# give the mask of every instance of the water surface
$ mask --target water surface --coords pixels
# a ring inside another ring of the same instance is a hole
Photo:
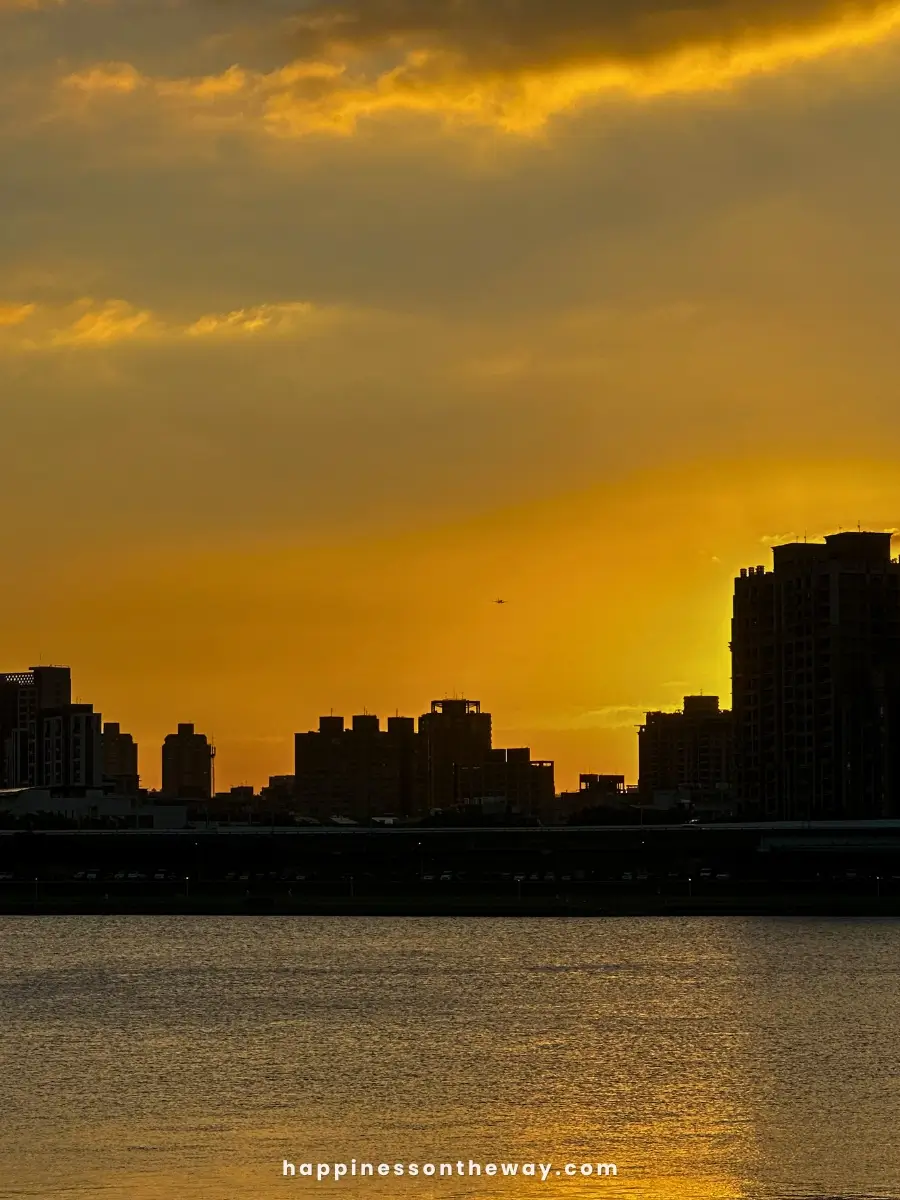
[[[432,1197],[626,1197],[632,1200],[780,1200],[787,1197],[900,1197],[900,922],[885,920],[686,918],[563,920],[70,917],[0,919],[0,1199],[265,1200],[273,1196]],[[552,1162],[547,1183],[519,1178],[347,1179],[338,1184],[282,1177],[282,1162],[349,1162]],[[615,1162],[616,1179],[565,1178],[554,1173],[567,1162]]]

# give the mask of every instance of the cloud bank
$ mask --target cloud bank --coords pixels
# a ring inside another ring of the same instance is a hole
[[[112,99],[140,92],[193,112],[237,125],[255,124],[282,136],[303,136],[315,132],[351,135],[368,118],[396,114],[420,114],[522,134],[540,132],[551,118],[607,95],[643,98],[721,90],[759,74],[770,73],[845,50],[876,45],[900,33],[900,4],[895,0],[702,0],[684,8],[666,0],[502,0],[368,0],[364,3],[313,3],[291,17],[266,22],[254,7],[255,26],[243,49],[266,41],[281,61],[270,69],[233,64],[221,72],[189,78],[157,78],[126,62],[98,63],[67,76],[69,91]],[[239,31],[230,44],[242,46]]]
[[[401,44],[448,55],[473,72],[513,73],[550,66],[603,63],[629,65],[645,63],[690,47],[702,45],[729,46],[819,32],[834,27],[848,35],[869,23],[894,19],[897,5],[871,0],[699,0],[687,5],[668,0],[515,0],[367,0],[363,3],[324,2],[308,6],[292,20],[292,39],[299,55],[307,59],[332,52],[385,50]]]

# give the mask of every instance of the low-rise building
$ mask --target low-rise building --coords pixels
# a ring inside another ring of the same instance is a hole
[[[547,760],[532,760],[529,747],[504,749],[490,749],[484,762],[474,765],[464,765],[455,768],[455,803],[461,807],[479,806],[486,812],[504,811],[507,815],[521,815],[546,820],[552,819],[555,807],[554,762]]]
[[[630,811],[634,802],[634,796],[627,790],[624,775],[587,773],[579,775],[579,787],[577,791],[563,792],[556,797],[556,821],[564,823],[581,813],[587,813],[599,810],[621,811],[623,815]]]
[[[101,788],[68,789],[47,787],[28,787],[0,790],[0,817],[19,823],[34,819],[36,824],[70,826],[105,824],[122,829],[181,829],[187,825],[187,806],[153,804],[141,796],[112,795]]]

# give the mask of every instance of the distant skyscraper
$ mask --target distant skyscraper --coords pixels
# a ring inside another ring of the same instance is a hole
[[[69,667],[45,667],[0,675],[0,782],[10,788],[36,786],[65,788],[96,787],[100,785],[102,774],[100,735],[100,715],[89,705],[71,703],[71,673]]]
[[[168,797],[188,799],[210,799],[212,794],[212,768],[213,750],[204,734],[196,733],[192,723],[179,723],[177,733],[166,736],[162,750],[162,791]]]
[[[119,722],[108,722],[103,725],[102,740],[103,770],[103,780],[114,787],[116,792],[123,795],[134,795],[139,789],[138,758],[138,747],[131,734],[121,732]]]
[[[647,798],[657,791],[687,790],[693,792],[710,792],[726,788],[733,783],[732,752],[732,713],[720,709],[718,696],[685,696],[682,711],[671,713],[658,711],[648,712],[639,732],[639,790]]]
[[[823,543],[794,543],[773,547],[774,569],[768,572],[761,566],[742,569],[735,585],[731,648],[732,656],[736,781],[740,800],[770,819],[873,818],[900,815],[900,565],[890,559],[890,533],[853,532],[830,535]]]

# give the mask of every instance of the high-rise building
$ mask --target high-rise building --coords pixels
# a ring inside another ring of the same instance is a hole
[[[673,713],[657,711],[648,712],[639,730],[639,789],[643,798],[648,799],[657,791],[676,791],[706,793],[727,789],[733,782],[732,749],[732,713],[719,707],[719,696],[684,696],[683,709]]]
[[[212,766],[214,751],[205,734],[195,732],[193,723],[179,723],[177,733],[167,735],[162,750],[162,791],[167,797],[189,799],[210,799],[212,795]]]
[[[793,543],[773,547],[773,571],[760,566],[742,569],[735,585],[731,641],[736,784],[740,802],[768,819],[875,818],[900,815],[900,564],[890,558],[890,533],[852,532],[829,535],[823,543]]]
[[[139,789],[138,756],[138,747],[131,734],[123,733],[118,722],[106,722],[103,726],[102,737],[103,781],[121,795],[135,795]]]
[[[12,788],[18,785],[19,763],[23,748],[20,741],[23,731],[27,737],[27,719],[22,731],[21,707],[24,685],[21,681],[22,677],[8,673],[0,676],[0,788]]]
[[[416,725],[412,717],[391,716],[382,730],[378,717],[370,714],[356,715],[347,729],[342,716],[320,717],[317,730],[295,734],[295,771],[291,790],[298,814],[324,820],[335,817],[363,820],[384,816],[415,818],[435,809],[447,809],[485,801],[515,812],[539,814],[552,809],[554,796],[553,762],[532,760],[529,749],[491,750],[491,714],[481,712],[480,702],[465,700],[438,700]]]
[[[38,736],[39,756],[36,786],[62,788],[100,787],[102,783],[102,750],[101,717],[90,704],[70,704],[61,708],[38,711]]]
[[[295,766],[293,796],[300,814],[322,820],[339,817],[362,821],[375,816],[411,817],[420,813],[424,790],[423,760],[413,718],[397,717],[388,718],[386,731],[381,729],[379,718],[371,713],[353,716],[351,727],[345,728],[343,716],[320,717],[318,730],[295,734]]]
[[[7,788],[32,787],[78,788],[99,786],[102,778],[102,755],[100,741],[100,715],[88,704],[73,704],[71,700],[71,673],[68,667],[39,666],[27,671],[0,675],[0,783]]]
[[[463,699],[445,699],[432,702],[430,712],[420,717],[418,727],[425,757],[426,771],[427,804],[429,808],[444,808],[453,805],[458,800],[457,791],[458,768],[478,767],[487,761],[492,747],[491,714],[482,712],[480,702]]]

